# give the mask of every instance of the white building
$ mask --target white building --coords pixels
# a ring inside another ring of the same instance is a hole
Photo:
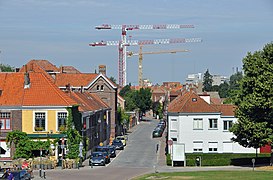
[[[192,153],[196,152],[203,153],[254,153],[256,152],[254,148],[245,148],[237,143],[232,142],[231,139],[234,135],[229,131],[230,126],[237,121],[236,117],[234,115],[234,110],[236,107],[232,105],[214,104],[210,104],[210,96],[208,95],[199,96],[194,92],[190,91],[178,97],[171,102],[168,108],[168,140],[173,140],[173,143],[181,143],[185,144],[185,153]]]

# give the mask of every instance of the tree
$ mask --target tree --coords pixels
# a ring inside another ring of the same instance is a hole
[[[141,113],[144,113],[151,108],[152,103],[151,96],[152,94],[150,89],[148,88],[141,88],[137,93],[136,103]]]
[[[13,72],[15,68],[10,66],[11,65],[6,65],[1,63],[0,66],[0,70],[3,72]]]
[[[218,91],[220,98],[227,98],[229,94],[228,95],[229,89],[229,84],[226,82],[225,82],[221,84],[220,83]]]
[[[125,97],[127,93],[131,91],[131,85],[129,82],[129,84],[125,86],[120,90],[119,95],[123,97],[124,98]]]
[[[237,94],[233,99],[234,102],[238,107],[236,111],[236,117],[238,118],[238,122],[234,124],[231,130],[236,136],[232,140],[236,142],[245,147],[251,147],[258,148],[269,143],[273,143],[273,131],[272,133],[273,125],[273,80],[273,44],[271,43],[266,45],[263,49],[252,54],[248,53],[246,57],[243,60],[243,65],[244,75],[242,78]]]
[[[116,80],[112,75],[109,79],[114,83],[116,84]]]
[[[203,91],[209,92],[212,91],[212,84],[213,80],[212,79],[212,75],[210,74],[208,68],[207,70],[204,74],[203,85]]]
[[[162,119],[163,117],[163,108],[160,102],[158,101],[154,102],[153,101],[152,106],[153,114],[158,115],[159,115],[159,118]]]

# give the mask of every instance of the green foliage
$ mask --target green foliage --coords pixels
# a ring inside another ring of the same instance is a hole
[[[116,80],[112,75],[109,79],[114,83],[116,84]]]
[[[136,103],[137,95],[137,91],[135,90],[129,90],[131,91],[127,92],[124,98],[125,100],[125,109],[129,111],[132,111],[138,108]]]
[[[37,150],[43,149],[44,150],[49,150],[50,146],[50,141],[33,141],[29,138],[25,132],[17,131],[19,130],[15,130],[13,131],[8,133],[7,136],[6,141],[8,145],[8,147],[11,147],[13,143],[15,147],[14,159],[21,158],[29,158],[33,157],[32,151]]]
[[[156,101],[158,102],[153,102],[152,104],[152,108],[153,112],[155,115],[159,115],[159,118],[162,119],[163,117],[163,108],[160,102]]]
[[[140,112],[144,113],[151,108],[152,103],[151,96],[152,94],[150,89],[148,88],[142,88],[138,91],[137,92],[136,102],[138,109],[139,107]]]
[[[67,108],[68,113],[67,122],[67,130],[63,133],[67,135],[67,144],[69,151],[67,155],[67,158],[71,159],[75,159],[78,158],[79,154],[79,145],[81,141],[82,143],[82,138],[79,132],[80,132],[82,126],[80,113],[78,111],[77,106],[71,108]],[[85,155],[85,151],[83,148],[83,155]]]
[[[6,65],[1,63],[0,66],[1,71],[4,72],[14,72],[15,68],[10,66],[11,65]]]
[[[212,91],[212,84],[213,80],[212,79],[212,75],[210,74],[208,68],[207,70],[204,74],[203,83],[203,91],[208,92]]]
[[[226,82],[223,83],[219,85],[219,90],[218,90],[220,98],[227,98],[228,96],[229,88],[229,84]]]
[[[117,114],[119,124],[125,124],[123,123],[129,122],[129,115],[126,114],[124,110],[120,107],[118,107]]]
[[[254,154],[243,154],[223,153],[220,154],[218,152],[217,154],[211,153],[186,153],[186,165],[189,166],[193,166],[197,165],[195,163],[196,157],[201,157],[201,165],[204,166],[220,166],[239,165],[244,165],[249,164],[250,161],[251,163],[251,159],[254,158],[257,160],[256,155]],[[169,167],[172,164],[170,154],[167,154],[166,158],[166,162]],[[261,158],[259,159],[269,158],[270,156],[270,154],[259,154],[260,157],[257,159]],[[261,160],[261,164],[263,162],[265,162],[265,160]],[[269,160],[267,163],[269,164]]]
[[[273,125],[273,80],[273,43],[266,45],[263,49],[252,54],[248,53],[246,57],[243,60],[243,64],[244,75],[242,79],[238,90],[237,91],[236,96],[233,97],[233,100],[238,107],[236,114],[238,122],[234,124],[231,130],[236,136],[233,140],[246,147],[252,147],[256,148],[266,144],[269,142],[273,142],[273,131],[272,133]]]
[[[131,91],[131,85],[129,82],[129,84],[125,86],[120,90],[119,95],[123,97],[124,98],[127,94],[127,93]]]

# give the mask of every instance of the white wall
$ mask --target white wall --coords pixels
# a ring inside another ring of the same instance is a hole
[[[237,143],[233,143],[231,140],[233,134],[226,130],[225,132],[223,125],[224,120],[230,120],[234,122],[237,121],[235,117],[222,117],[218,114],[213,114],[209,115],[207,114],[197,115],[188,114],[190,115],[172,116],[168,116],[168,126],[169,124],[168,132],[168,136],[169,134],[168,140],[173,138],[177,138],[177,142],[174,141],[173,143],[185,143],[185,153],[193,153],[194,145],[195,141],[195,146],[199,146],[202,141],[202,151],[200,152],[207,153],[230,153],[231,151],[234,153],[254,153],[257,151],[252,148],[245,148]],[[193,129],[193,118],[203,119],[203,129]],[[209,118],[218,119],[217,125],[217,129],[209,129]],[[210,152],[208,148],[217,146],[217,152]],[[172,121],[176,119],[178,121]]]

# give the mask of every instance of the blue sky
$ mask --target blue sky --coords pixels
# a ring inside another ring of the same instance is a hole
[[[171,38],[190,38],[195,37],[202,38],[203,43],[193,43],[145,46],[142,51],[154,51],[178,49],[186,49],[191,51],[184,53],[153,55],[144,55],[143,62],[143,77],[149,79],[154,83],[161,83],[167,81],[178,81],[183,83],[188,74],[203,72],[209,69],[210,73],[224,75],[229,77],[233,72],[233,68],[242,67],[242,60],[247,53],[262,49],[265,44],[273,41],[273,0],[145,0],[132,1],[120,0],[4,0],[0,0],[0,62],[16,67],[20,67],[31,59],[47,59],[57,66],[64,65],[71,65],[83,72],[94,72],[98,65],[103,64],[107,65],[107,75],[117,78],[118,70],[118,51],[116,46],[100,47],[89,47],[88,43],[104,40],[120,40],[121,30],[95,30],[95,26],[103,24],[193,24],[195,29],[157,30],[140,30],[127,32],[132,38],[137,40]],[[138,65],[138,56],[127,59],[127,81],[137,85]],[[139,47],[128,47],[127,50],[137,52]]]

